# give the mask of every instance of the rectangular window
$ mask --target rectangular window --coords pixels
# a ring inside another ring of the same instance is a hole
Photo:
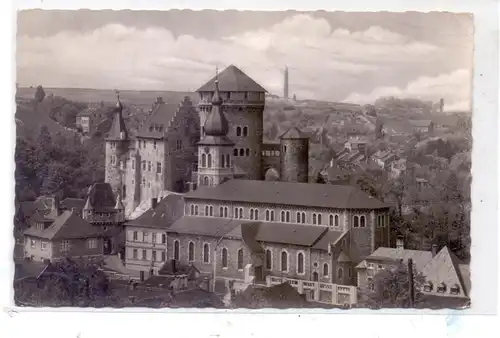
[[[151,172],[152,170],[152,165],[151,161],[148,161],[148,171]]]
[[[133,258],[136,259],[138,258],[138,250],[137,249],[133,249]]]
[[[138,233],[139,232],[135,231],[133,233],[133,239],[134,241],[138,241]]]
[[[142,170],[145,171],[146,171],[146,161],[144,160],[140,163],[142,163]]]
[[[35,248],[36,246],[36,241],[33,239],[31,239],[31,248]]]
[[[166,255],[165,251],[162,251],[161,254],[161,261],[164,261],[162,262],[166,261]]]
[[[153,143],[153,148],[156,149],[157,147],[156,140],[154,140]]]
[[[131,163],[132,170],[135,170],[135,160],[133,159],[132,158]]]
[[[47,242],[43,241],[41,241],[41,250],[44,251],[47,249]]]
[[[182,150],[182,140],[176,140],[176,150],[178,151]]]
[[[145,260],[147,259],[147,254],[146,250],[142,250],[142,259]]]
[[[157,162],[157,172],[159,175],[162,171],[162,167],[161,162]]]
[[[156,239],[157,239],[156,233],[153,232],[152,235],[152,243],[156,243]]]
[[[97,247],[97,240],[95,239],[88,239],[87,242],[87,248],[90,249],[96,249]]]
[[[156,251],[152,251],[152,261],[156,261],[157,255]]]
[[[70,251],[69,250],[69,242],[68,240],[64,240],[60,242],[60,250],[64,252]]]

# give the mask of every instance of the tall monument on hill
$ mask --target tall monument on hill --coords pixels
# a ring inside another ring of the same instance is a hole
[[[289,87],[289,81],[288,68],[286,65],[284,72],[284,98],[287,99],[288,99],[288,94],[289,90],[288,85]]]

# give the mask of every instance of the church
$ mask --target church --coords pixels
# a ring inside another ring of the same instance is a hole
[[[127,268],[141,272],[142,276],[156,274],[161,267],[173,260],[180,264],[193,266],[213,280],[213,289],[219,283],[241,289],[250,284],[273,285],[287,281],[311,300],[331,304],[353,304],[356,299],[356,265],[379,247],[389,245],[389,206],[350,185],[308,184],[308,155],[309,141],[298,128],[292,128],[280,136],[280,142],[275,144],[263,144],[263,113],[265,105],[265,90],[235,66],[230,66],[199,89],[200,101],[198,106],[200,126],[199,141],[190,145],[198,160],[188,183],[189,191],[180,198],[163,198],[150,194],[153,207],[141,216],[126,223],[126,244],[125,263]],[[263,181],[264,175],[269,168],[276,168],[280,175],[280,181]],[[136,171],[136,181],[145,179]]]

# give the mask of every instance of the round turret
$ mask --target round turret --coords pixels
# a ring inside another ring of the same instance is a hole
[[[281,181],[296,182],[300,182],[307,183],[309,178],[308,176],[309,162],[308,163],[309,155],[309,139],[298,128],[294,127],[283,134],[280,138],[280,165],[281,171],[280,175]]]

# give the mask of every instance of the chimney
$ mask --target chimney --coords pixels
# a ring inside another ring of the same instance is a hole
[[[437,253],[437,246],[436,244],[432,244],[431,250],[432,256],[433,257],[435,257]]]
[[[174,259],[171,260],[171,266],[172,272],[174,275],[177,271],[176,260]]]
[[[151,201],[151,208],[154,209],[157,207],[158,199],[156,198],[152,198]]]
[[[396,240],[396,248],[399,249],[404,249],[404,240],[402,236],[398,236]]]

